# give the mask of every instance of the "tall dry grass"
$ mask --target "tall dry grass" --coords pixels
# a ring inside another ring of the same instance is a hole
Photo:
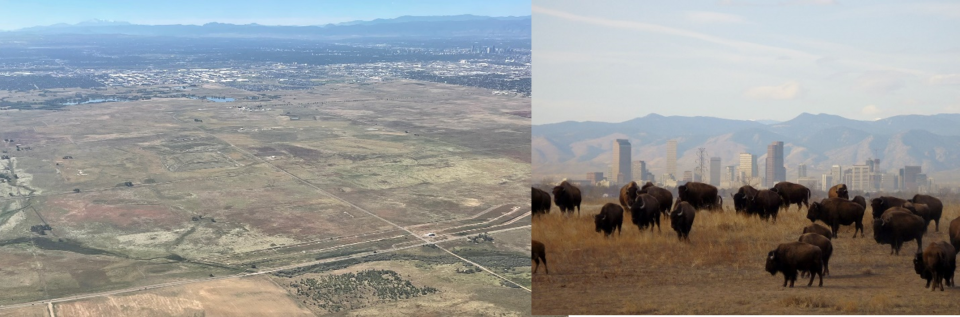
[[[632,223],[630,213],[625,211],[622,234],[615,233],[608,238],[595,231],[593,217],[605,202],[617,203],[614,198],[588,201],[582,205],[581,217],[563,215],[555,208],[547,215],[533,218],[532,238],[546,244],[551,273],[563,274],[628,273],[640,268],[657,268],[665,266],[674,266],[694,268],[716,266],[739,268],[762,268],[767,253],[781,243],[797,241],[804,227],[812,224],[806,217],[806,208],[798,212],[795,206],[786,211],[781,210],[776,223],[736,213],[726,204],[723,212],[698,211],[690,236],[690,242],[680,242],[670,224],[669,217],[662,217],[660,231],[648,229],[641,231]],[[848,261],[865,265],[860,274],[871,275],[870,263],[875,262],[875,257],[889,253],[889,245],[878,245],[873,239],[872,222],[869,207],[864,217],[865,237],[853,239],[854,226],[842,226],[833,247]],[[950,221],[960,215],[960,205],[947,205],[944,210],[939,233],[935,233],[932,221],[924,238],[924,246],[934,241],[946,241]],[[916,249],[916,242],[907,242],[901,253],[912,254]],[[846,247],[851,244],[857,247]],[[561,265],[567,263],[576,265]]]

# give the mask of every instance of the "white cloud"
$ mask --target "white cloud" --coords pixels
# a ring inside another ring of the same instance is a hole
[[[868,115],[873,115],[877,114],[881,112],[879,108],[877,106],[873,105],[867,105],[861,109],[861,114]]]
[[[955,85],[960,84],[960,74],[944,74],[942,75],[935,75],[930,77],[927,82],[930,84],[935,85],[943,84],[944,85]]]
[[[818,57],[812,54],[800,51],[785,48],[729,39],[692,31],[654,24],[630,21],[616,20],[580,15],[533,5],[531,10],[535,14],[539,14],[551,16],[571,21],[580,22],[612,28],[625,29],[670,35],[698,39],[704,41],[722,45],[745,51],[758,51],[779,56],[783,56],[812,59]]]
[[[695,11],[693,12],[687,12],[685,15],[685,19],[690,22],[704,24],[710,24],[721,23],[719,24],[730,23],[736,24],[747,22],[742,17],[735,15],[715,12]]]
[[[801,92],[801,88],[800,84],[794,81],[790,81],[778,86],[758,86],[747,89],[743,94],[744,97],[761,100],[767,99],[782,100],[797,98]]]
[[[908,77],[912,77],[911,75],[900,72],[892,71],[868,71],[862,73],[855,81],[855,86],[856,88],[864,91],[882,93],[887,93],[892,92],[901,88],[905,85],[905,81]]]

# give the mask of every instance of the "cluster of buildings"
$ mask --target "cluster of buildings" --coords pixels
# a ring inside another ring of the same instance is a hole
[[[799,183],[810,188],[826,191],[835,184],[845,183],[851,191],[874,192],[882,191],[887,192],[899,191],[912,192],[935,192],[939,190],[933,180],[922,173],[920,166],[904,166],[897,174],[884,172],[879,168],[880,160],[874,159],[844,168],[840,165],[833,165],[828,172],[816,177],[808,176],[806,164],[798,164],[797,169],[797,178],[788,180],[784,160],[784,142],[776,141],[768,145],[764,168],[761,175],[757,155],[749,153],[740,153],[736,165],[722,166],[720,157],[706,157],[702,151],[696,168],[677,174],[677,140],[669,140],[666,145],[665,172],[658,178],[647,168],[647,164],[644,160],[633,161],[631,156],[632,148],[628,139],[618,139],[613,142],[613,151],[610,177],[604,177],[604,172],[595,172],[587,173],[584,183],[601,186],[619,186],[635,180],[641,183],[652,182],[661,186],[674,186],[692,181],[708,183],[721,188],[737,188],[744,185],[768,188],[779,182],[788,181]]]

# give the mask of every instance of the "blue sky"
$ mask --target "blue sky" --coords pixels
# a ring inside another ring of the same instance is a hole
[[[202,24],[210,22],[234,23],[239,24],[256,23],[268,25],[318,25],[358,20],[370,20],[378,18],[393,18],[406,15],[450,15],[469,14],[489,16],[530,16],[530,2],[518,0],[472,0],[462,1],[428,0],[390,1],[350,0],[325,1],[321,0],[284,0],[268,1],[246,0],[197,0],[127,1],[25,0],[0,0],[0,30],[8,30],[40,25],[49,25],[59,23],[76,23],[95,19],[121,21],[139,24]]]
[[[533,0],[533,124],[567,121],[596,121],[619,122],[653,113],[665,115],[702,116],[755,120],[763,119],[788,120],[803,112],[834,114],[865,121],[904,114],[960,113],[960,1],[737,0],[691,1],[593,1]]]

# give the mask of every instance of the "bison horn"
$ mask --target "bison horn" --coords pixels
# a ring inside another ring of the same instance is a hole
[[[645,204],[645,202],[641,202],[641,204],[639,208],[642,209],[644,208]]]

